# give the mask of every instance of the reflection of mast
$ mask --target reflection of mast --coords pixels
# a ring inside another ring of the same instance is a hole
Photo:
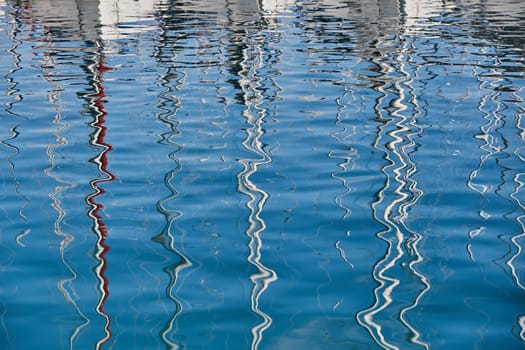
[[[419,249],[419,244],[423,238],[421,234],[410,229],[406,223],[409,208],[415,205],[423,195],[423,191],[418,188],[417,180],[412,177],[417,171],[416,163],[412,159],[410,155],[416,151],[417,147],[414,137],[421,137],[423,129],[418,123],[418,118],[425,113],[425,109],[420,106],[417,97],[417,93],[413,85],[414,77],[419,78],[419,69],[416,65],[415,71],[409,73],[407,70],[411,62],[410,50],[413,48],[413,44],[409,46],[407,41],[407,46],[403,48],[403,55],[406,55],[407,62],[400,61],[400,70],[406,78],[403,84],[408,88],[409,97],[408,101],[414,108],[414,112],[407,122],[407,126],[411,131],[405,135],[408,142],[400,146],[400,153],[404,155],[406,162],[406,169],[403,176],[406,183],[406,189],[412,197],[404,203],[400,205],[398,219],[400,224],[410,236],[406,240],[406,250],[409,260],[407,267],[410,273],[414,275],[423,286],[419,291],[415,297],[412,304],[403,308],[399,313],[399,319],[403,324],[411,333],[409,339],[413,343],[429,349],[429,345],[420,339],[422,334],[414,327],[410,324],[406,318],[406,314],[417,307],[420,301],[431,287],[427,277],[416,269],[417,265],[423,262],[424,258]],[[403,89],[400,84],[399,89]]]
[[[91,144],[102,149],[100,153],[90,161],[96,164],[99,170],[103,174],[101,178],[95,179],[90,182],[91,186],[95,191],[85,199],[91,207],[88,214],[94,221],[93,229],[97,237],[95,257],[99,262],[95,269],[95,272],[99,281],[99,290],[101,294],[96,310],[106,321],[104,328],[105,336],[97,342],[97,349],[101,349],[104,344],[108,342],[112,335],[110,328],[110,318],[104,309],[104,305],[109,295],[109,282],[106,276],[107,264],[106,254],[110,251],[110,246],[106,243],[107,235],[107,228],[103,220],[100,212],[103,208],[102,204],[95,199],[105,193],[105,190],[99,186],[103,183],[114,180],[114,175],[107,169],[108,165],[107,155],[113,148],[104,140],[107,128],[104,124],[107,113],[105,110],[104,102],[105,94],[102,77],[104,72],[109,70],[104,64],[104,54],[97,54],[94,59],[94,63],[87,67],[92,72],[93,84],[95,93],[90,96],[91,101],[91,106],[95,112],[94,120],[90,125],[96,130],[91,136]]]
[[[398,68],[379,60],[375,62],[381,68],[384,83],[375,89],[381,94],[375,106],[377,116],[386,121],[379,129],[374,148],[381,149],[380,140],[384,134],[390,139],[385,143],[385,158],[388,162],[381,170],[386,178],[384,187],[379,191],[377,200],[372,205],[374,218],[386,228],[376,235],[387,243],[387,250],[384,256],[374,265],[373,277],[379,284],[374,291],[375,300],[373,305],[357,314],[358,321],[370,334],[379,346],[385,349],[400,349],[393,343],[396,339],[387,339],[386,332],[396,333],[391,326],[385,328],[381,321],[374,319],[381,313],[392,307],[403,327],[409,331],[408,338],[412,344],[426,348],[430,346],[420,340],[421,334],[407,321],[406,314],[418,305],[422,297],[430,288],[427,278],[416,269],[416,265],[423,261],[418,245],[422,238],[420,234],[414,232],[407,227],[408,209],[414,205],[424,193],[417,187],[417,181],[411,177],[417,170],[416,165],[410,157],[410,150],[414,150],[416,146],[414,138],[422,133],[422,128],[415,123],[420,111],[412,83],[411,75],[407,70],[407,65],[403,58],[409,53],[408,40],[401,49],[397,60],[399,64]],[[410,281],[414,276],[423,287],[419,291],[410,305],[403,307],[400,300],[396,300],[394,293],[398,290],[409,287]],[[393,107],[388,118],[383,118],[384,102]],[[411,117],[407,117],[409,104],[415,108]],[[389,73],[401,73],[401,77],[390,78]],[[399,265],[409,267],[406,273]],[[406,283],[402,278],[408,274]],[[395,95],[392,100],[388,98],[391,94]]]
[[[387,251],[381,260],[374,264],[373,277],[379,284],[374,291],[374,304],[368,308],[359,312],[356,317],[360,325],[365,327],[376,343],[384,349],[398,350],[398,347],[386,340],[382,325],[374,320],[374,316],[387,308],[393,301],[392,293],[401,282],[398,278],[386,276],[386,272],[394,267],[403,254],[401,246],[403,235],[391,218],[391,212],[396,204],[406,198],[406,194],[400,192],[401,184],[392,191],[400,195],[389,203],[385,200],[391,188],[391,178],[397,179],[396,172],[400,171],[399,167],[392,170],[394,174],[390,174],[388,170],[396,165],[395,160],[384,150],[388,164],[382,167],[381,171],[386,177],[385,184],[378,194],[377,199],[372,205],[373,215],[375,220],[385,226],[384,230],[376,234],[381,239],[387,243]],[[395,123],[393,118],[389,120],[383,117],[382,103],[389,96],[386,87],[389,81],[385,81],[375,89],[381,94],[377,99],[375,106],[376,114],[383,124],[378,129],[378,135],[373,145],[375,149],[380,149],[380,142],[384,133],[391,136],[395,139],[387,144],[395,155],[394,147],[400,140],[396,134],[396,127],[393,135],[386,131],[388,127]],[[384,79],[386,79],[394,68],[380,61],[374,61],[380,68]],[[386,206],[382,212],[381,207],[384,201]],[[399,104],[401,96],[395,102]]]
[[[261,262],[262,255],[261,251],[262,243],[261,234],[266,229],[266,225],[261,215],[265,203],[268,198],[268,194],[253,183],[249,177],[257,172],[258,166],[272,162],[271,158],[264,150],[260,139],[264,132],[262,125],[266,111],[260,107],[263,98],[258,88],[260,84],[257,71],[263,64],[263,55],[258,44],[244,49],[241,64],[240,79],[239,83],[243,92],[246,109],[243,114],[249,126],[246,137],[242,143],[245,148],[260,157],[256,159],[243,159],[239,160],[244,169],[238,174],[238,190],[247,195],[249,199],[246,205],[250,211],[248,219],[249,224],[246,233],[250,240],[248,246],[250,253],[247,260],[259,271],[250,277],[253,284],[251,295],[251,305],[252,311],[261,317],[262,321],[252,329],[252,339],[251,350],[257,349],[262,339],[264,331],[269,328],[272,323],[271,317],[260,309],[259,302],[262,295],[271,283],[277,279],[276,273]],[[248,64],[253,60],[253,68]]]

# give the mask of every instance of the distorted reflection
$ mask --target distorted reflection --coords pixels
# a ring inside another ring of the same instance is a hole
[[[50,166],[43,171],[46,175],[52,177],[58,184],[49,196],[52,201],[51,206],[57,211],[57,217],[54,223],[54,230],[56,234],[62,238],[59,249],[62,262],[71,275],[57,282],[57,286],[64,296],[67,301],[71,304],[81,319],[81,322],[72,330],[69,342],[69,349],[74,349],[76,341],[83,328],[89,324],[89,319],[82,311],[75,299],[75,295],[74,285],[77,278],[77,273],[70,262],[67,258],[67,252],[71,243],[74,239],[74,236],[63,230],[64,222],[68,215],[62,199],[65,195],[64,193],[74,188],[76,184],[60,177],[60,173],[56,171],[58,165],[56,160],[60,155],[60,149],[68,144],[68,140],[61,135],[68,128],[68,124],[63,121],[62,111],[62,103],[60,94],[64,88],[58,81],[54,81],[51,73],[44,68],[44,77],[56,87],[49,91],[48,99],[50,104],[56,106],[55,115],[53,122],[58,127],[52,132],[55,138],[56,144],[49,144],[46,152],[49,158]],[[45,67],[54,67],[56,64],[51,56],[47,56]],[[17,242],[22,237],[18,236]]]
[[[370,333],[381,347],[387,349],[400,349],[399,340],[391,337],[387,334],[401,334],[408,331],[408,334],[403,337],[418,345],[428,348],[428,344],[420,340],[421,333],[409,323],[405,315],[409,311],[417,307],[420,299],[430,287],[425,276],[416,270],[416,266],[424,260],[418,249],[418,244],[421,240],[422,235],[407,228],[406,222],[410,208],[415,205],[423,193],[418,187],[417,180],[412,179],[411,175],[417,172],[416,165],[409,155],[415,151],[415,139],[421,137],[423,129],[418,124],[417,116],[420,112],[414,87],[411,85],[417,72],[409,72],[411,68],[409,64],[411,48],[407,42],[399,50],[399,54],[390,64],[374,59],[384,77],[384,85],[375,87],[380,94],[375,108],[378,120],[384,120],[374,146],[385,153],[386,164],[381,170],[386,178],[385,185],[378,193],[376,202],[372,204],[375,219],[384,225],[385,229],[377,234],[388,245],[386,255],[374,265],[373,275],[379,284],[374,292],[375,302],[371,307],[358,313],[358,320]],[[391,308],[394,314],[398,314],[402,325],[406,330],[394,330],[390,324],[388,329],[384,328],[382,314]],[[397,292],[408,287],[416,292],[411,304],[405,305],[397,299]],[[406,278],[415,278],[420,285],[419,289],[410,286],[410,280]],[[406,277],[396,269],[406,265]],[[397,77],[390,77],[394,72],[401,75]],[[384,113],[391,106],[387,117]]]
[[[104,309],[104,305],[109,295],[109,281],[106,274],[108,264],[107,257],[110,247],[107,243],[108,231],[102,216],[103,205],[97,201],[97,197],[102,196],[105,192],[101,184],[115,180],[114,175],[108,170],[108,153],[113,148],[105,140],[107,128],[105,125],[105,118],[107,115],[104,105],[104,98],[106,97],[103,85],[103,74],[106,69],[104,62],[104,56],[102,54],[94,57],[93,62],[87,67],[92,73],[92,80],[94,84],[94,92],[90,97],[91,101],[90,106],[94,109],[95,115],[95,119],[91,125],[95,130],[92,134],[91,144],[102,150],[92,160],[97,166],[103,177],[91,181],[91,185],[95,192],[87,197],[86,200],[91,207],[88,214],[93,220],[93,230],[97,236],[95,257],[100,261],[95,270],[99,283],[98,289],[101,295],[96,307],[97,312],[107,321],[104,326],[105,336],[97,342],[96,348],[100,349],[110,340],[112,335],[110,327],[111,320],[109,315]]]
[[[192,0],[0,0],[0,66],[4,69],[0,83],[3,130],[0,135],[0,196],[2,200],[0,238],[0,343],[2,349],[62,348],[75,349],[287,349],[297,347],[344,349],[519,348],[525,344],[525,316],[518,306],[525,293],[525,200],[523,196],[525,151],[524,8],[519,0],[398,1]]]
[[[243,98],[246,109],[242,112],[248,125],[246,137],[242,143],[245,148],[257,156],[259,158],[243,159],[239,160],[243,167],[243,171],[238,174],[238,190],[248,196],[249,200],[246,205],[250,211],[246,233],[250,240],[248,244],[250,254],[246,259],[257,268],[258,272],[250,277],[253,287],[250,301],[252,310],[262,318],[261,323],[252,328],[252,341],[251,346],[252,350],[258,349],[263,338],[263,333],[272,325],[272,317],[260,309],[260,300],[264,292],[272,282],[277,281],[277,274],[270,268],[264,265],[262,261],[262,248],[263,240],[262,235],[267,227],[261,216],[268,194],[257,186],[250,177],[257,172],[258,167],[271,162],[271,158],[263,148],[261,138],[264,133],[263,125],[267,110],[261,107],[263,97],[259,89],[260,84],[259,71],[264,62],[264,56],[259,42],[248,42],[242,53],[242,59],[240,63],[241,70],[238,74],[241,78],[239,82],[243,94]]]

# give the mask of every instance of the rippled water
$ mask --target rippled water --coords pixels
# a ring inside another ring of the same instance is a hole
[[[0,137],[0,349],[520,349],[525,347],[525,84],[525,7],[521,0],[449,1],[351,1],[233,0],[229,1],[107,0],[0,0],[0,102],[2,106]]]

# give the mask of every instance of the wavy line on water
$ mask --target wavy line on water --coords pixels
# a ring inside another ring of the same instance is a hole
[[[353,91],[348,84],[345,84],[342,96],[336,98],[337,110],[335,124],[339,129],[329,135],[345,148],[344,150],[332,150],[328,153],[328,157],[338,160],[337,166],[339,170],[332,172],[331,177],[340,182],[343,187],[343,191],[335,196],[334,200],[335,204],[343,210],[342,221],[353,215],[351,209],[344,204],[344,199],[352,193],[352,189],[346,176],[349,176],[351,171],[356,168],[356,163],[360,156],[358,150],[352,146],[351,138],[356,135],[356,127],[345,122],[349,114],[356,114],[362,112],[361,108],[355,103],[357,99]],[[338,239],[334,245],[341,258],[352,270],[355,266],[349,259],[345,250],[341,245],[343,239]],[[358,58],[357,61],[349,70],[350,71],[362,61]],[[351,231],[347,230],[344,235],[349,238]],[[341,64],[337,64],[338,68],[343,71]],[[350,108],[354,109],[351,111],[345,111]],[[338,307],[340,302],[336,303]]]
[[[62,239],[59,248],[60,259],[65,267],[72,275],[57,282],[57,287],[64,296],[67,302],[74,308],[76,312],[83,321],[80,325],[76,326],[69,338],[69,349],[73,350],[75,340],[82,329],[86,327],[90,322],[89,318],[80,310],[73,297],[74,291],[72,285],[77,277],[77,273],[65,258],[65,253],[69,244],[74,240],[73,236],[63,231],[61,227],[64,217],[68,214],[63,207],[58,195],[67,190],[77,186],[73,183],[63,180],[53,173],[56,166],[55,161],[56,154],[55,149],[68,144],[67,139],[61,135],[61,132],[67,129],[70,125],[62,120],[60,100],[59,95],[63,87],[57,84],[54,91],[50,91],[48,99],[52,105],[56,106],[55,116],[52,123],[58,126],[52,131],[55,138],[56,144],[49,144],[46,150],[50,165],[48,168],[44,169],[45,174],[56,181],[59,185],[55,186],[54,191],[48,195],[52,202],[51,206],[58,214],[54,224],[54,232]]]
[[[412,86],[413,79],[406,69],[404,59],[410,50],[405,46],[401,51],[397,61],[399,68],[396,72],[401,73],[401,77],[388,79],[388,74],[395,71],[394,67],[380,61],[376,62],[380,66],[386,80],[383,85],[375,87],[380,94],[376,101],[375,109],[379,120],[384,121],[378,128],[378,133],[373,148],[380,150],[382,134],[392,139],[385,144],[384,158],[388,163],[380,169],[385,176],[385,184],[378,193],[377,200],[372,204],[373,218],[386,227],[375,235],[387,243],[387,252],[374,266],[372,274],[378,285],[374,290],[374,302],[372,306],[357,313],[356,317],[359,324],[365,328],[379,346],[385,349],[399,349],[399,347],[386,339],[381,325],[373,318],[396,302],[392,294],[401,283],[400,278],[391,277],[386,274],[406,255],[410,260],[408,267],[412,275],[416,276],[423,287],[417,294],[411,304],[401,309],[398,315],[400,321],[411,334],[410,342],[428,349],[429,345],[421,340],[421,333],[405,319],[407,313],[418,306],[421,299],[430,288],[430,284],[425,276],[416,269],[416,265],[425,260],[417,247],[423,238],[420,234],[409,229],[405,222],[408,217],[408,210],[424,195],[417,187],[417,181],[410,177],[417,172],[416,164],[411,160],[408,151],[416,148],[415,137],[419,137],[423,130],[417,123],[417,118],[420,113],[415,90]],[[388,95],[387,87],[389,83],[397,96],[388,104],[394,108],[389,118],[384,118],[381,106]],[[415,112],[410,119],[406,114],[408,109],[407,102],[414,107]],[[389,198],[389,193],[396,195],[387,202]],[[381,213],[380,206],[385,203],[384,209]]]
[[[519,317],[517,322],[520,329],[519,332],[519,336],[521,340],[525,342],[525,315]]]
[[[24,201],[18,211],[18,214],[25,224],[28,222],[28,218],[24,213],[24,209],[30,204],[30,198],[20,192],[20,182],[17,178],[15,172],[15,159],[21,151],[18,147],[10,143],[16,139],[19,135],[18,127],[28,120],[28,118],[17,114],[12,111],[16,104],[20,103],[23,97],[13,76],[17,72],[22,70],[21,61],[21,54],[17,52],[17,48],[22,44],[22,40],[18,39],[21,24],[19,19],[20,14],[15,12],[23,10],[20,8],[13,7],[7,12],[7,21],[11,26],[9,33],[9,37],[12,41],[12,46],[6,51],[13,57],[13,67],[3,76],[8,84],[7,95],[12,97],[13,101],[9,102],[4,109],[6,114],[15,118],[18,122],[9,128],[11,135],[8,139],[0,140],[0,144],[13,153],[7,159],[10,170],[10,175],[14,181],[14,193]],[[24,243],[20,240],[30,233],[30,229],[26,229],[17,235],[16,241],[20,246],[25,247]]]
[[[271,163],[271,157],[263,148],[261,140],[264,130],[262,125],[267,111],[261,107],[263,97],[259,89],[261,79],[258,75],[258,71],[264,64],[264,55],[259,44],[254,43],[243,50],[243,57],[240,63],[241,69],[239,73],[240,79],[239,83],[244,97],[245,109],[242,114],[249,126],[246,130],[246,137],[242,143],[244,148],[258,157],[253,159],[242,159],[238,160],[243,169],[237,176],[237,187],[239,192],[245,194],[249,199],[246,205],[250,212],[248,218],[248,227],[245,234],[249,237],[248,247],[250,252],[247,261],[257,269],[258,273],[251,275],[250,279],[253,285],[250,298],[251,308],[254,313],[262,318],[261,322],[251,329],[252,337],[251,350],[258,349],[263,337],[263,333],[272,325],[272,318],[259,307],[260,298],[271,283],[278,279],[276,272],[262,263],[262,241],[261,234],[266,230],[266,225],[261,215],[265,203],[269,196],[266,192],[253,183],[250,177],[257,172],[259,166]]]
[[[474,70],[474,74],[478,79],[480,83],[479,90],[488,90],[487,94],[482,96],[477,108],[482,114],[482,118],[486,120],[486,124],[480,127],[480,134],[475,135],[476,138],[482,140],[483,144],[479,148],[486,153],[481,156],[477,167],[470,172],[467,182],[467,187],[480,194],[482,202],[484,197],[491,189],[490,185],[477,184],[476,179],[483,168],[486,162],[502,151],[497,144],[498,139],[494,134],[497,130],[502,118],[500,112],[502,109],[502,103],[497,100],[498,93],[493,92],[498,81],[503,79],[497,78],[492,81],[486,80],[482,80],[482,76],[477,70],[475,65]],[[467,251],[471,260],[475,262],[475,258],[472,245],[476,236],[477,236],[487,228],[483,226],[481,226],[468,232],[468,242],[466,246]],[[496,103],[496,110],[492,113],[487,110],[490,102]],[[479,214],[482,219],[488,219],[488,215],[481,208]],[[490,77],[494,77],[493,73]]]
[[[517,217],[516,219],[522,231],[512,236],[510,240],[516,251],[505,263],[509,268],[516,285],[521,289],[525,289],[525,285],[522,283],[514,265],[515,260],[520,257],[523,249],[519,242],[519,240],[525,237],[525,205],[517,196],[525,184],[525,182],[521,180],[521,177],[525,177],[525,172],[519,172],[514,175],[513,181],[517,184],[514,191],[509,195],[515,202],[521,210],[522,214]],[[525,115],[525,108],[518,105],[520,112],[517,117],[516,126],[520,131],[519,135],[521,140],[525,143],[525,129],[521,126],[522,120]],[[514,154],[521,162],[525,163],[525,146],[515,149]],[[525,323],[520,324],[522,330],[520,334],[525,342],[525,337],[523,337],[524,328],[523,326]],[[523,102],[522,98],[517,98],[518,102]],[[514,97],[519,97],[516,93]],[[524,152],[521,155],[519,151]],[[525,322],[522,317],[521,321]]]
[[[180,277],[181,272],[193,265],[187,256],[183,254],[181,250],[176,247],[175,242],[175,238],[172,232],[177,231],[183,233],[182,229],[176,227],[176,221],[184,214],[180,211],[176,210],[170,210],[164,205],[168,202],[173,200],[178,197],[178,193],[171,183],[176,174],[181,170],[177,165],[177,170],[173,170],[166,175],[165,180],[166,185],[172,193],[163,199],[158,204],[158,210],[166,216],[167,224],[162,232],[151,239],[162,244],[165,248],[179,257],[180,262],[176,264],[167,266],[164,270],[170,276],[170,281],[166,289],[166,296],[175,303],[176,307],[175,311],[160,333],[161,337],[168,349],[180,349],[179,345],[168,338],[171,333],[176,333],[178,328],[177,322],[184,309],[182,301],[177,298],[177,291],[181,289],[184,281]]]
[[[184,214],[179,210],[173,209],[169,209],[169,204],[179,197],[179,193],[173,184],[174,179],[181,170],[182,166],[176,154],[181,151],[182,147],[172,139],[180,134],[178,127],[180,122],[174,119],[178,109],[180,108],[180,101],[173,95],[174,91],[178,91],[178,87],[184,83],[185,73],[171,67],[166,68],[166,73],[158,77],[158,84],[165,89],[157,96],[159,101],[156,108],[162,112],[157,114],[157,118],[168,127],[168,131],[161,134],[158,142],[176,149],[168,154],[169,159],[173,162],[175,166],[173,170],[169,171],[164,178],[164,182],[171,194],[162,199],[157,204],[157,210],[165,216],[166,220],[166,225],[162,232],[152,238],[152,240],[161,244],[170,252],[177,256],[179,260],[178,263],[167,266],[164,270],[169,275],[170,281],[166,288],[166,295],[175,305],[175,311],[164,327],[160,332],[160,336],[168,349],[180,349],[179,345],[170,339],[169,335],[177,331],[177,321],[184,309],[182,301],[177,298],[177,290],[181,288],[183,284],[180,277],[181,272],[193,265],[188,256],[183,253],[183,248],[176,248],[174,232],[181,232],[181,244],[183,237],[183,229],[176,227],[176,222]],[[170,87],[170,83],[173,77],[175,77],[175,88]],[[168,107],[173,105],[173,110]]]
[[[10,27],[6,31],[8,32],[8,36],[11,41],[11,45],[6,51],[13,59],[12,67],[2,77],[8,84],[6,95],[13,99],[7,103],[3,110],[8,116],[13,117],[16,122],[13,126],[9,127],[10,137],[0,140],[0,144],[12,153],[7,159],[9,170],[9,174],[14,181],[14,192],[18,197],[23,199],[24,203],[19,209],[18,213],[23,222],[27,224],[28,218],[23,214],[23,209],[30,203],[30,199],[19,192],[20,183],[15,174],[15,164],[14,160],[20,152],[18,147],[9,143],[18,137],[19,133],[17,130],[18,126],[27,121],[27,118],[16,114],[12,110],[16,104],[22,100],[22,95],[17,87],[18,83],[15,81],[14,74],[21,69],[21,54],[17,52],[17,48],[21,45],[22,41],[18,37],[20,31],[20,23],[16,11],[21,11],[13,6],[6,12],[6,24]],[[0,299],[0,328],[4,337],[0,343],[11,348],[13,344],[10,338],[8,327],[4,318],[7,312],[7,308],[4,302]],[[3,249],[2,256],[3,263],[0,270],[9,265],[15,260],[15,251],[4,244],[0,244]],[[22,247],[25,245],[19,240],[31,231],[25,228],[15,241]],[[6,209],[2,208],[6,215],[6,219],[10,217]],[[2,240],[2,231],[0,228],[0,243]]]
[[[379,206],[386,198],[385,192],[390,188],[390,177],[387,172],[387,169],[395,165],[385,150],[385,159],[390,163],[382,167],[381,171],[385,176],[385,183],[382,189],[377,193],[377,199],[372,205],[373,218],[386,228],[375,235],[387,244],[387,249],[385,254],[374,266],[372,273],[373,278],[379,284],[374,290],[374,301],[373,305],[366,309],[359,311],[356,315],[357,322],[366,329],[377,344],[384,349],[395,350],[400,349],[386,340],[381,326],[373,320],[374,316],[392,303],[391,292],[399,283],[399,280],[385,276],[384,274],[388,269],[392,267],[399,258],[400,242],[395,247],[391,240],[385,237],[386,234],[396,231],[394,225],[387,216],[387,211],[381,216]],[[379,145],[387,127],[394,122],[392,120],[386,120],[380,107],[388,95],[385,89],[386,82],[382,85],[378,85],[375,89],[380,95],[377,99],[374,107],[377,117],[383,124],[378,127],[378,132],[372,148],[381,149]],[[376,62],[384,76],[394,69],[381,62]],[[398,252],[397,256],[389,261],[390,256],[394,247]],[[380,267],[386,263],[385,268]],[[394,236],[398,236],[397,231]],[[385,300],[382,304],[380,300]]]
[[[420,332],[406,320],[405,314],[419,306],[419,303],[425,294],[430,290],[431,286],[426,276],[417,270],[417,266],[424,261],[424,257],[419,250],[418,244],[422,241],[423,237],[420,233],[410,230],[406,222],[409,216],[407,211],[415,205],[424,194],[422,190],[418,188],[418,181],[411,176],[417,174],[417,164],[411,159],[410,154],[416,152],[417,144],[414,139],[421,137],[424,131],[423,127],[418,124],[418,119],[425,113],[423,108],[419,105],[417,96],[418,94],[412,84],[415,79],[419,77],[418,71],[420,67],[410,61],[410,51],[415,48],[413,46],[404,49],[407,51],[403,53],[407,56],[407,65],[413,64],[416,68],[412,74],[405,70],[405,63],[401,62],[401,71],[407,78],[404,84],[407,88],[410,96],[408,103],[414,107],[414,112],[411,118],[406,123],[412,131],[405,136],[408,142],[400,147],[401,153],[405,154],[408,167],[405,173],[404,179],[408,185],[407,190],[411,195],[411,199],[400,206],[399,211],[400,215],[399,222],[410,235],[406,242],[407,250],[407,254],[412,258],[407,267],[419,280],[423,287],[416,296],[412,304],[402,309],[399,314],[399,318],[404,325],[409,329],[412,334],[410,339],[413,343],[429,349],[429,344],[420,340],[421,336]]]
[[[334,171],[331,175],[332,178],[340,181],[344,189],[345,190],[334,198],[336,205],[343,209],[344,213],[342,217],[343,220],[347,218],[352,214],[351,209],[344,205],[344,198],[348,196],[352,191],[347,179],[343,176],[348,174],[356,165],[356,161],[360,158],[357,149],[353,148],[351,144],[348,140],[357,133],[355,126],[351,126],[344,123],[344,118],[343,114],[346,108],[350,106],[355,106],[350,102],[342,102],[348,94],[351,101],[355,101],[356,99],[352,91],[346,86],[343,95],[343,96],[336,98],[337,109],[335,125],[340,129],[330,135],[333,138],[346,148],[345,150],[331,150],[328,155],[328,157],[340,160],[337,164],[339,171]],[[356,108],[358,112],[361,109]]]
[[[103,195],[105,191],[101,184],[113,181],[115,177],[108,169],[108,153],[112,150],[112,146],[105,141],[106,132],[105,119],[107,115],[104,104],[105,92],[103,85],[103,73],[110,69],[104,65],[104,53],[98,53],[93,58],[93,62],[88,65],[88,69],[91,73],[94,92],[88,96],[90,103],[90,108],[95,112],[94,121],[89,124],[95,130],[90,136],[90,144],[101,150],[93,159],[89,160],[96,165],[102,177],[90,181],[90,185],[94,192],[86,197],[86,202],[91,208],[88,212],[88,216],[93,220],[93,230],[97,238],[96,242],[95,257],[98,263],[95,269],[95,273],[98,280],[98,289],[100,293],[100,297],[95,308],[97,313],[105,320],[104,331],[104,336],[96,342],[96,350],[101,349],[112,338],[111,325],[111,318],[104,309],[104,306],[110,293],[109,288],[109,281],[106,275],[106,271],[108,264],[106,255],[110,251],[110,247],[107,243],[107,228],[102,218],[101,210],[103,210],[103,204],[97,202],[97,198]]]
[[[472,171],[468,181],[469,188],[478,192],[482,196],[486,195],[493,188],[486,185],[473,186],[472,183],[475,178],[486,162],[497,154],[503,153],[508,146],[504,136],[498,130],[505,122],[505,115],[503,111],[508,108],[504,101],[500,101],[501,91],[504,91],[505,86],[512,84],[498,71],[493,69],[487,74],[475,74],[480,82],[480,89],[489,90],[482,98],[478,106],[478,110],[483,113],[483,117],[489,121],[480,128],[481,134],[478,138],[483,140],[484,144],[479,148],[486,152],[480,159],[478,167]],[[518,240],[525,236],[525,209],[524,205],[517,197],[517,196],[524,184],[520,178],[525,173],[517,172],[511,178],[516,185],[513,191],[509,194],[509,198],[503,196],[500,192],[500,187],[494,189],[494,193],[505,199],[510,199],[515,203],[522,213],[517,216],[515,220],[520,228],[520,231],[510,237],[509,248],[509,252],[493,261],[497,263],[508,258],[504,264],[509,270],[505,269],[511,276],[518,288],[525,289],[524,283],[522,283],[514,265],[514,261],[521,255],[522,248]],[[521,98],[514,91],[513,95],[516,100],[515,104],[518,109],[516,127],[520,130],[519,137],[521,141],[525,140],[525,131],[521,126],[521,119],[524,114],[524,108],[517,102],[523,102]],[[484,226],[469,232],[469,237],[472,239],[484,230]],[[520,154],[521,146],[511,152],[523,163],[525,160]],[[480,217],[487,220],[491,215],[480,209]],[[472,252],[471,241],[467,247],[472,260],[474,260],[474,256]],[[493,112],[486,111],[490,103],[494,103],[495,107]],[[504,146],[498,146],[497,143],[501,139]],[[504,175],[501,176],[502,182],[504,182]],[[498,59],[495,63],[500,63]],[[508,152],[505,153],[510,156]]]

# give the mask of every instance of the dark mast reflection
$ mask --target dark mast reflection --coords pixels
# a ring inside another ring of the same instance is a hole
[[[12,66],[3,77],[8,84],[7,95],[12,98],[6,105],[4,112],[13,119],[13,124],[10,128],[10,136],[4,140],[0,140],[0,144],[6,147],[12,153],[7,159],[10,171],[10,175],[14,182],[14,192],[23,202],[18,210],[18,214],[25,224],[29,218],[24,214],[24,210],[30,202],[30,198],[20,191],[20,182],[15,173],[15,159],[20,152],[19,147],[12,142],[18,137],[19,133],[18,129],[21,124],[28,120],[27,117],[18,114],[14,111],[15,107],[22,99],[22,95],[20,91],[19,84],[15,78],[15,74],[22,69],[21,62],[21,55],[18,51],[18,47],[22,44],[22,40],[18,38],[21,31],[20,27],[24,24],[24,20],[31,23],[31,20],[24,17],[24,9],[21,6],[11,9],[5,13],[7,20],[10,25],[9,36],[12,42],[12,46],[6,50],[8,54],[12,56]],[[17,235],[16,241],[20,246],[25,247],[22,239],[30,233],[31,229],[25,229]]]

